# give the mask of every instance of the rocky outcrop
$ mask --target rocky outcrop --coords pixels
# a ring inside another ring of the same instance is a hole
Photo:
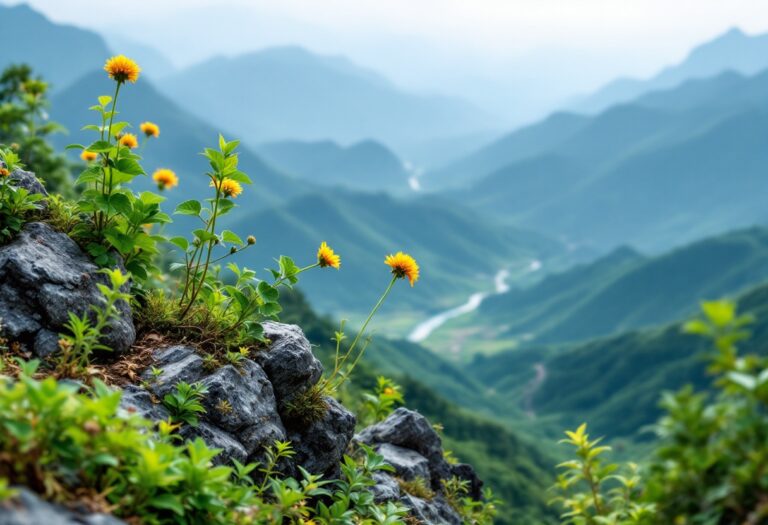
[[[69,312],[80,315],[91,311],[91,306],[105,303],[96,283],[108,284],[108,279],[73,240],[44,223],[34,222],[25,225],[19,235],[8,244],[0,247],[0,322],[4,337],[23,344],[38,357],[47,357],[58,349],[58,334],[64,331]],[[118,354],[130,348],[135,339],[135,331],[130,306],[124,302],[118,303],[119,316],[111,322],[104,335],[102,342]]]
[[[468,482],[468,495],[478,501],[482,496],[482,483],[470,465],[462,464],[451,465],[445,460],[440,437],[424,416],[407,408],[398,408],[386,420],[365,429],[355,436],[356,441],[373,447],[395,471],[391,474],[377,473],[375,479],[378,483],[372,489],[375,499],[380,502],[397,501],[410,508],[413,515],[423,523],[458,525],[463,521],[445,498],[443,481],[455,477]],[[434,493],[430,499],[407,493],[408,483],[421,480]]]
[[[31,194],[41,194],[48,197],[48,193],[42,184],[37,178],[34,173],[16,169],[10,176],[10,180],[13,181],[15,186],[26,189]],[[40,206],[47,207],[47,202],[44,200],[39,202]]]
[[[226,365],[214,371],[206,370],[201,357],[191,347],[175,346],[155,351],[153,366],[163,371],[158,377],[148,369],[142,376],[148,391],[129,386],[123,398],[123,407],[156,420],[168,419],[169,414],[160,402],[165,395],[173,391],[179,382],[193,383],[200,382],[209,390],[202,402],[206,410],[196,427],[185,425],[181,432],[185,438],[201,437],[211,446],[222,450],[216,461],[227,464],[233,459],[243,462],[261,461],[266,447],[278,440],[291,442],[295,452],[294,464],[287,467],[292,474],[296,471],[291,466],[299,465],[311,472],[334,476],[354,432],[355,417],[334,399],[325,398],[326,411],[321,419],[309,422],[297,420],[288,413],[287,404],[317,384],[322,374],[322,366],[312,353],[310,344],[297,326],[265,322],[265,333],[271,342],[268,348],[256,354],[255,359],[245,359],[238,366]]]
[[[59,506],[48,503],[40,499],[37,495],[26,489],[20,489],[18,495],[9,501],[0,503],[0,525],[126,525],[124,522],[110,515],[85,513],[79,514]]]

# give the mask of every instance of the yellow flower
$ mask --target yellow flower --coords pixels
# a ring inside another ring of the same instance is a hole
[[[94,152],[87,150],[83,150],[80,156],[83,161],[87,162],[91,162],[95,160],[98,156],[98,154]]]
[[[136,135],[130,133],[126,133],[119,137],[119,144],[130,149],[134,149],[138,147],[138,140]]]
[[[178,178],[172,170],[168,169],[159,169],[154,172],[152,177],[154,182],[156,183],[161,190],[168,189],[178,186]]]
[[[419,267],[414,258],[409,255],[402,252],[399,252],[393,255],[391,254],[385,257],[385,264],[391,267],[393,275],[397,278],[407,278],[409,281],[412,288],[419,277]]]
[[[395,394],[395,390],[391,387],[386,387],[383,391],[384,394],[390,396]]]
[[[136,82],[139,76],[141,69],[136,62],[122,55],[117,55],[107,60],[104,68],[108,73],[109,77],[121,84],[127,81],[134,83]]]
[[[5,178],[3,177],[7,177],[10,175],[10,171],[6,168],[0,168],[0,177]]]
[[[236,181],[229,179],[224,179],[221,183],[212,181],[209,185],[215,187],[220,190],[222,194],[226,197],[237,198],[242,192],[242,186]]]
[[[141,123],[140,126],[141,131],[148,137],[152,137],[154,138],[158,137],[160,133],[160,129],[158,125],[154,123],[147,121],[148,122]]]
[[[339,270],[340,264],[340,256],[336,254],[333,249],[328,246],[326,242],[322,242],[318,250],[317,255],[318,264],[322,267],[331,267]]]

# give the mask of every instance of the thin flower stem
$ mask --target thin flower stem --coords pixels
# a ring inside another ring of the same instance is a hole
[[[195,287],[193,283],[193,288],[187,305],[180,315],[179,319],[183,320],[197,297],[204,284],[210,263],[215,238],[208,241],[206,260],[203,266],[203,274]],[[215,228],[221,194],[220,188],[221,184],[216,187],[216,196],[214,204],[213,212],[210,223],[211,235],[215,235]]]
[[[332,384],[333,379],[337,376],[340,370],[354,350],[358,342],[367,329],[368,325],[391,291],[391,290],[398,277],[394,275],[388,286],[378,301],[369,314],[346,353],[344,355],[337,363],[332,374],[328,379],[328,383]],[[352,365],[353,368],[360,359],[361,352]],[[333,387],[338,388],[343,382],[343,380],[338,384]]]

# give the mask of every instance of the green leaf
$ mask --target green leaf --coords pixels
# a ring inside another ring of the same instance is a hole
[[[113,145],[106,141],[99,140],[89,145],[86,149],[93,152],[99,153],[106,152],[110,151],[113,147]]]
[[[196,200],[189,200],[181,203],[177,206],[174,213],[176,214],[189,215],[199,215],[201,211],[202,207],[201,203]]]
[[[167,240],[171,243],[178,247],[184,251],[186,251],[189,247],[189,243],[187,239],[183,237],[174,237]]]
[[[84,148],[86,147],[81,144],[70,144],[65,147],[65,150],[69,150],[73,149],[80,150],[86,149]]]
[[[277,303],[266,303],[260,307],[261,313],[266,316],[272,316],[277,314],[282,311],[282,307]]]
[[[146,174],[141,166],[136,160],[129,158],[122,158],[117,161],[116,168],[121,172],[130,175],[134,176]]]
[[[193,231],[194,235],[203,242],[209,241],[215,238],[216,236],[206,230],[202,229],[197,229]]]
[[[185,512],[184,506],[182,504],[179,497],[172,494],[162,494],[152,498],[148,503],[153,507],[171,511],[180,516],[184,516]]]
[[[112,97],[110,96],[103,95],[98,97],[98,101],[99,103],[102,107],[107,105],[112,101]]]
[[[140,200],[145,204],[149,205],[154,204],[158,204],[164,202],[166,198],[153,192],[145,191],[140,194]]]
[[[228,230],[224,230],[221,235],[224,242],[232,244],[243,245],[241,238],[234,233]]]
[[[124,216],[130,215],[133,209],[132,204],[130,198],[125,195],[121,193],[115,193],[110,196],[109,199],[110,206]]]
[[[279,297],[279,291],[275,288],[265,281],[261,281],[258,285],[257,290],[259,294],[265,302],[269,303],[273,303],[278,301]]]
[[[232,179],[232,180],[246,184],[252,184],[252,180],[244,173],[240,171],[234,171],[234,172],[227,174],[227,178]]]

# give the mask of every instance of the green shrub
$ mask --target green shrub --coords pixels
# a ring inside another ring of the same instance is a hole
[[[26,486],[50,500],[70,503],[87,493],[90,506],[98,510],[112,509],[120,517],[152,525],[300,523],[315,518],[322,523],[361,523],[402,524],[406,509],[394,504],[375,505],[370,489],[374,482],[371,476],[376,470],[392,470],[371,449],[363,448],[359,458],[344,457],[340,480],[323,480],[302,470],[302,479],[281,479],[277,473],[276,463],[292,454],[288,443],[278,443],[269,450],[265,464],[213,466],[212,461],[218,453],[199,439],[178,446],[172,436],[173,425],[161,423],[157,432],[149,420],[123,412],[119,407],[121,394],[96,381],[88,393],[77,392],[80,386],[49,377],[42,380],[33,380],[37,362],[23,364],[23,370],[17,379],[0,375],[0,460],[0,500],[13,497],[12,486]],[[252,477],[258,471],[262,482],[255,483]]]

